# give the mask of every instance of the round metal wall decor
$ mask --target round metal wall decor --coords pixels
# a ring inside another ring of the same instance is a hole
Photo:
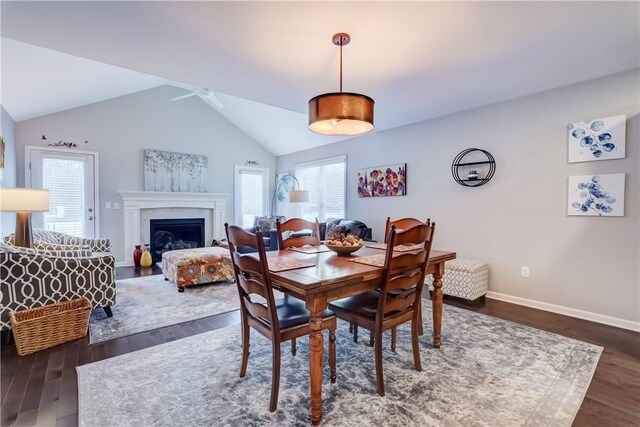
[[[493,176],[496,169],[496,165],[494,157],[488,151],[476,148],[470,148],[462,151],[454,158],[451,168],[453,178],[460,185],[468,187],[475,187],[483,185],[489,181]],[[479,156],[481,157],[478,161],[474,160]]]

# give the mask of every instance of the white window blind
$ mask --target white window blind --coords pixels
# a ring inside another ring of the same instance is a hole
[[[324,221],[328,218],[345,218],[346,157],[339,157],[330,159],[296,165],[295,172],[301,189],[310,191],[310,203],[299,204],[298,215],[304,219],[313,221],[317,217],[320,222]]]
[[[253,226],[255,216],[261,215],[265,215],[267,210],[266,204],[267,198],[267,182],[268,170],[263,168],[245,167],[237,166],[235,179],[236,187],[235,195],[236,197],[236,223],[245,228]]]
[[[42,163],[42,172],[43,188],[49,190],[49,212],[43,213],[43,224],[45,229],[64,233],[83,238],[84,233],[85,193],[85,162],[76,160],[68,160],[52,158],[43,158]]]

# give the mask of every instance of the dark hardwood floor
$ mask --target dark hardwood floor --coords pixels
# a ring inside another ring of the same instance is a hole
[[[77,378],[75,368],[81,365],[208,331],[239,323],[239,314],[235,311],[96,344],[90,346],[87,337],[30,355],[19,357],[13,344],[3,345],[0,353],[1,361],[1,407],[0,426],[72,426],[77,424]],[[488,299],[477,307],[468,307],[458,301],[444,300],[449,304],[603,346],[604,350],[583,403],[574,422],[574,426],[640,426],[640,334],[625,330],[494,300]],[[132,268],[118,268],[118,279],[159,273],[159,269],[144,269],[137,271]]]

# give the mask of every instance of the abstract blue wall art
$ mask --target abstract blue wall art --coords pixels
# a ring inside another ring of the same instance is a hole
[[[567,126],[568,138],[568,163],[625,158],[626,116],[624,115],[616,116],[593,120],[589,122],[577,122],[571,123]]]
[[[568,207],[567,214],[571,216],[624,216],[625,174],[609,174],[603,175],[570,176],[568,183]]]

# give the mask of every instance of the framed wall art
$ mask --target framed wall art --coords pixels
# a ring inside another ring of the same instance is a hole
[[[571,216],[624,216],[625,173],[619,174],[596,175],[576,176],[570,176],[568,182],[568,201],[567,214]]]
[[[199,193],[208,191],[208,156],[200,155],[145,149],[144,152],[144,191],[172,192],[194,192]]]
[[[357,173],[358,191],[358,197],[378,197],[401,196],[406,195],[406,163],[360,169]]]
[[[625,158],[626,119],[626,115],[621,115],[593,120],[589,122],[577,122],[571,123],[567,126],[568,138],[568,163]]]

